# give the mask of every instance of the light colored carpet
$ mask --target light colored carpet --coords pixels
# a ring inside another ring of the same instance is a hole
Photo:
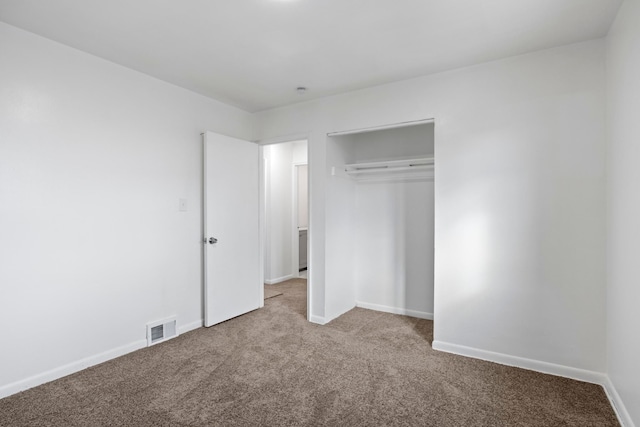
[[[264,298],[265,300],[271,298],[282,295],[282,292],[272,287],[275,285],[264,285]]]
[[[272,287],[283,293],[281,297],[268,299],[264,308],[209,328],[201,328],[156,346],[144,349],[41,386],[0,400],[0,426],[386,426],[617,426],[616,418],[600,386],[431,350],[433,322],[356,308],[323,327],[306,321],[306,280],[292,280]]]

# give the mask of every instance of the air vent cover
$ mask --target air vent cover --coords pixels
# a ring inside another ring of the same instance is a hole
[[[169,339],[177,336],[176,320],[175,316],[170,318],[153,322],[147,324],[147,341],[149,346],[165,341]]]

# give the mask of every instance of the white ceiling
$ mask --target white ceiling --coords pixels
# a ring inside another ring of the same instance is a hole
[[[565,44],[602,37],[606,34],[622,0],[0,0],[0,20],[81,50],[252,112],[325,96]],[[306,86],[310,89],[302,96],[295,92],[296,86]]]

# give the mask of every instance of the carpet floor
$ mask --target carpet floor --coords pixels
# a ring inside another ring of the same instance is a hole
[[[274,285],[265,285],[264,288],[264,298],[265,300],[271,298],[281,295],[282,295],[282,292],[281,292],[277,289],[272,286]]]
[[[0,400],[0,426],[22,426],[439,426],[618,426],[616,418],[600,386],[431,350],[432,321],[355,308],[324,327],[306,322],[306,281],[298,279],[271,286],[284,294],[265,301],[265,307],[210,328],[201,328],[156,346],[140,350],[63,378]]]

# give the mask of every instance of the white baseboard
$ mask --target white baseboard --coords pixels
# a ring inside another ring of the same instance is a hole
[[[202,319],[195,321],[188,324],[179,326],[178,329],[178,333],[181,334],[186,333],[204,326],[204,321],[205,320]]]
[[[324,317],[322,317],[318,316],[312,315],[309,317],[309,321],[312,323],[318,324],[320,325],[324,325],[327,323]]]
[[[354,303],[353,305],[349,304],[350,305],[344,305],[343,307],[339,308],[339,311],[333,312],[333,313],[325,311],[325,313],[324,320],[325,324],[329,323],[334,320],[343,315],[351,310],[357,306]]]
[[[433,349],[446,352],[474,358],[530,370],[596,384],[603,385],[606,378],[606,374],[598,372],[586,370],[530,359],[463,346],[440,341],[433,341],[432,346]]]
[[[608,376],[607,376],[603,385],[603,387],[608,398],[611,403],[620,423],[624,427],[635,427],[635,425],[621,398],[612,382]]]
[[[294,278],[294,276],[293,274],[289,274],[289,275],[284,276],[274,279],[265,279],[264,283],[270,285],[271,285],[283,282]]]
[[[11,395],[66,376],[80,371],[87,368],[127,354],[134,351],[147,347],[147,340],[140,340],[126,345],[94,355],[42,373],[0,387],[0,399]],[[178,327],[178,334],[182,334],[203,327],[203,319]]]
[[[144,339],[120,347],[97,354],[39,374],[0,387],[0,399],[19,392],[66,376],[98,364],[146,347],[148,342]]]
[[[433,349],[468,357],[484,360],[501,364],[568,378],[590,383],[601,385],[605,392],[620,423],[624,427],[636,427],[620,396],[614,386],[608,375],[599,372],[591,371],[530,359],[498,353],[440,341],[433,341],[432,346]]]
[[[420,311],[382,305],[369,303],[358,301],[356,303],[356,307],[385,312],[390,313],[404,315],[424,319],[433,320],[433,313],[424,312]]]

